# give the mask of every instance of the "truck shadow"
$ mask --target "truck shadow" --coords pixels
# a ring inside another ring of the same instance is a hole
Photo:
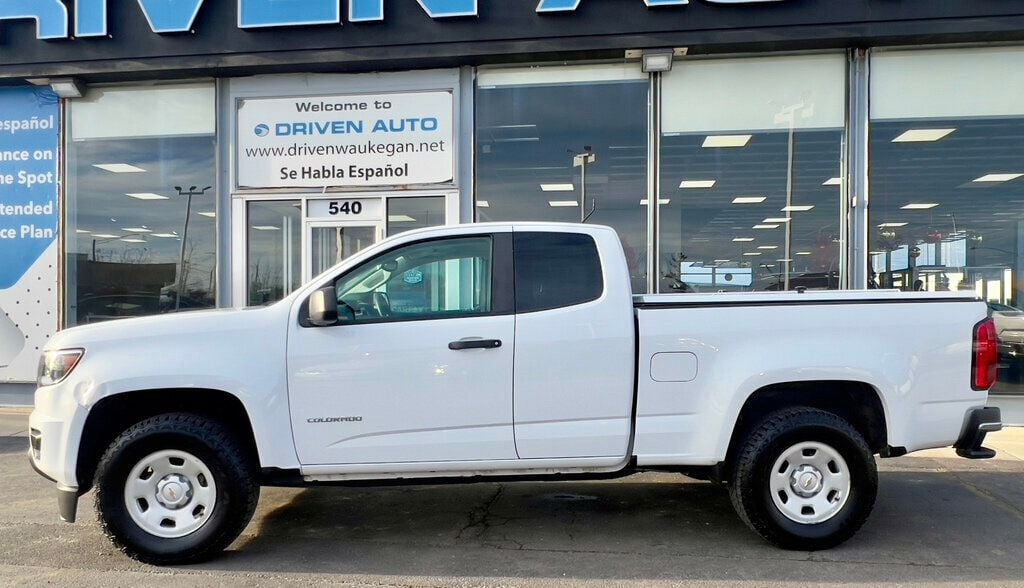
[[[785,552],[766,544],[738,519],[723,488],[670,475],[643,475],[612,482],[504,483],[412,487],[265,489],[257,517],[231,552],[199,568],[230,571],[434,578],[524,578],[682,581],[687,579],[834,582],[856,565],[858,582],[916,581],[1020,581],[1019,563],[1024,556],[1024,500],[1020,472],[945,472],[923,471],[883,472],[878,506],[863,530],[849,543],[825,553]]]

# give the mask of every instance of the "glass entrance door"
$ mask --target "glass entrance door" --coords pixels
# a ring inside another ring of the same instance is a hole
[[[378,224],[366,225],[360,225],[333,223],[309,223],[309,247],[311,264],[308,279],[320,274],[335,265],[379,241],[382,237],[382,229]]]
[[[279,300],[313,277],[383,239],[412,230],[459,223],[459,194],[455,192],[403,192],[324,195],[307,195],[278,200],[266,196],[236,199],[233,205],[233,230],[245,235],[245,241],[234,253],[240,258],[244,255],[245,263],[236,265],[233,277],[234,305],[265,305]]]

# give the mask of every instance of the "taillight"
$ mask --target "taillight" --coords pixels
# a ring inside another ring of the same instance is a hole
[[[995,324],[992,318],[987,318],[976,325],[974,329],[972,369],[972,388],[978,391],[990,389],[996,383],[999,354],[998,347],[998,337]]]

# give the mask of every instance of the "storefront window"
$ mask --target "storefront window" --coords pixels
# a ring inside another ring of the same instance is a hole
[[[1024,262],[1024,97],[1024,48],[965,49],[946,51],[879,52],[872,57],[870,252],[872,285],[905,290],[973,292],[988,302],[1001,338],[1000,380],[995,392],[1024,392],[1024,302],[1021,279]]]
[[[647,213],[648,115],[649,80],[637,64],[482,70],[478,75],[476,146],[477,165],[476,214],[478,221],[533,221],[584,222],[614,226],[623,241],[635,293],[647,291],[646,258]]]
[[[278,301],[301,285],[301,200],[288,201],[252,201],[248,203],[247,218],[248,301],[250,305],[256,306]]]
[[[659,230],[660,274],[660,292],[762,291],[839,288],[843,278],[840,265],[844,217],[840,176],[846,105],[846,59],[842,54],[741,59],[686,60],[663,76],[660,167]]]
[[[68,185],[66,204],[66,322],[68,326],[120,318],[211,307],[215,305],[217,200],[215,186],[215,93],[212,83],[173,86],[91,89],[86,97],[71,102],[69,142],[67,146]]]
[[[444,225],[446,220],[446,200],[444,196],[429,196],[425,197],[392,197],[387,200],[387,236],[393,236],[411,230]]]

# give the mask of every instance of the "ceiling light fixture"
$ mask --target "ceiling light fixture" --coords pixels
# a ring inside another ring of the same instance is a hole
[[[658,201],[659,205],[666,205],[670,204],[671,200],[669,199],[659,199]],[[649,201],[647,200],[649,199],[644,199],[640,200],[640,205],[643,206],[647,206]]]
[[[216,218],[216,212],[198,212],[195,214],[209,218]]]
[[[764,255],[760,252],[747,252],[742,255],[746,256],[759,256]]]
[[[900,208],[903,210],[927,210],[932,209],[940,205],[937,203],[910,203]]]
[[[825,181],[822,185],[825,186],[841,186],[843,182],[841,177],[834,177]]]
[[[707,148],[739,148],[746,147],[752,139],[752,135],[747,134],[745,135],[715,135],[707,136],[703,142],[702,147]]]
[[[161,238],[176,238],[179,236],[175,233],[154,233],[150,236],[154,237]]]
[[[549,206],[554,207],[578,207],[579,203],[576,201],[549,201]]]
[[[155,200],[168,200],[169,197],[147,192],[148,193],[127,193],[126,195],[133,198],[140,200],[148,201]]]
[[[776,229],[781,226],[777,224],[759,224],[754,226],[753,225],[753,229],[761,230]]]
[[[106,239],[118,239],[122,237],[118,235],[108,234],[95,234],[91,235],[95,238]]]
[[[1019,178],[1024,177],[1024,173],[991,173],[973,180],[976,183],[1001,183],[1011,181]]]
[[[147,171],[142,168],[128,164],[122,163],[111,163],[109,164],[93,164],[94,167],[113,173],[143,173]]]
[[[131,233],[149,233],[153,232],[149,229],[144,227],[131,227],[127,228],[122,228],[123,231]]]
[[[266,225],[261,225],[257,226],[250,227],[254,230],[259,231],[278,231],[282,229],[278,226]]]
[[[771,245],[766,245],[762,246],[759,246],[758,249],[763,250],[775,250],[779,248],[779,246]]]
[[[541,184],[540,187],[543,192],[570,192],[574,191],[574,185],[570,183],[564,184]]]
[[[731,240],[734,242],[751,242],[755,241],[755,238],[743,237],[738,237]]]
[[[910,223],[904,222],[890,222],[888,223],[883,223],[879,225],[878,224],[879,228],[894,228],[905,227]]]
[[[713,188],[716,184],[718,180],[682,180],[679,186],[680,189],[708,189]]]
[[[133,237],[131,238],[124,238],[120,239],[120,241],[128,243],[146,243],[146,239],[136,238],[138,237]]]
[[[757,204],[765,202],[768,198],[764,196],[736,196],[732,202],[734,204]]]
[[[944,128],[942,129],[920,129],[908,130],[897,137],[891,142],[896,143],[931,142],[938,141],[953,133],[957,129],[953,128]]]
[[[489,201],[484,200],[480,200],[478,201],[477,202],[477,207],[480,208],[489,208]]]
[[[790,205],[792,206],[787,206],[780,210],[783,212],[806,212],[811,210],[816,207],[813,205]]]
[[[793,220],[789,217],[774,217],[770,218],[765,218],[762,222],[767,224],[780,223],[787,223]]]

